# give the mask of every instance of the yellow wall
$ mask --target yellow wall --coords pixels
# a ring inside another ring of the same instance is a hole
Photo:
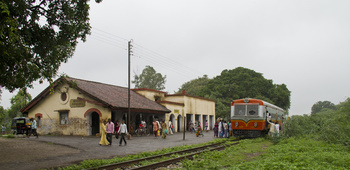
[[[183,121],[184,115],[186,120],[187,120],[186,116],[191,116],[192,122],[194,122],[195,116],[195,115],[199,115],[200,116],[202,128],[204,128],[205,124],[204,116],[206,116],[208,120],[212,125],[211,127],[213,127],[215,118],[215,102],[199,98],[183,95],[181,95],[177,96],[166,96],[163,101],[168,101],[172,102],[181,103],[185,105],[183,106],[172,104],[166,104],[168,103],[162,104],[167,108],[172,111],[171,112],[166,114],[165,119],[168,122],[172,113],[175,117],[175,122],[173,122],[173,123],[175,131],[176,133],[179,125],[181,128],[181,132],[182,130],[183,124],[181,123],[179,124],[177,120],[178,119],[178,115],[181,115]],[[211,116],[213,117],[212,122],[210,122],[209,117]],[[179,111],[179,113],[174,113],[174,109]],[[186,126],[190,122],[186,122]]]
[[[164,93],[152,91],[144,90],[137,90],[136,92],[145,97],[153,101],[155,101],[155,96],[160,96],[162,100],[163,98],[164,100]]]
[[[89,110],[97,111],[101,113],[100,121],[102,120],[106,120],[111,117],[111,110],[87,101],[84,107],[71,107],[69,102],[73,99],[82,98],[89,101],[94,101],[94,100],[80,93],[75,89],[66,84],[61,84],[55,88],[54,92],[48,95],[28,111],[28,117],[35,117],[36,114],[42,114],[41,122],[41,126],[38,127],[38,133],[43,135],[46,134],[78,135],[86,136],[87,135],[91,135],[91,116]],[[163,93],[152,91],[141,90],[136,92],[151,100],[155,100],[155,96],[160,96],[162,101],[168,101],[183,104],[183,106],[178,104],[166,103],[162,104],[172,112],[165,114],[165,119],[168,125],[170,115],[174,115],[173,127],[176,133],[180,125],[182,131],[184,116],[188,116],[192,117],[192,121],[194,122],[195,115],[200,115],[203,129],[205,125],[204,120],[202,120],[203,116],[207,116],[208,120],[211,115],[215,121],[215,102],[199,98],[184,95],[174,96],[167,96]],[[60,117],[59,110],[69,110],[68,117],[70,122],[66,125],[60,125]],[[61,92],[64,92],[67,91],[68,97],[66,101],[61,101]],[[177,121],[179,115],[181,115],[181,123]],[[83,116],[87,113],[86,117]]]
[[[88,135],[91,128],[88,120],[88,116],[84,117],[84,115],[88,110],[93,108],[99,110],[103,116],[99,119],[107,119],[111,117],[111,112],[110,110],[97,105],[85,102],[85,107],[78,107],[70,108],[70,101],[79,97],[92,101],[92,99],[84,95],[79,93],[76,89],[69,87],[66,83],[55,88],[54,93],[50,94],[43,99],[32,108],[28,111],[28,117],[35,117],[35,115],[39,113],[42,114],[41,125],[38,129],[38,133],[43,134],[52,134],[75,135],[81,135],[85,136]],[[68,125],[60,125],[60,117],[59,110],[69,110],[68,115],[69,119],[68,121]],[[61,100],[61,93],[67,90],[68,89],[66,102]]]

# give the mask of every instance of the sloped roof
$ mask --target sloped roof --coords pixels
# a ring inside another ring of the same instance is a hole
[[[128,88],[96,82],[79,79],[73,78],[62,77],[54,82],[52,86],[51,86],[46,89],[29,103],[22,111],[23,112],[27,111],[42,99],[41,95],[46,95],[48,91],[55,86],[57,86],[57,81],[63,81],[69,84],[74,88],[104,105],[113,109],[128,109]],[[134,110],[140,110],[160,112],[167,113],[172,111],[159,104],[131,90],[130,91],[130,108]]]

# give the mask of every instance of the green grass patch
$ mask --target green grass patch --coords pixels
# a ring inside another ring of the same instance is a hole
[[[294,138],[282,139],[279,143],[274,145],[273,143],[266,139],[260,138],[261,139],[244,140],[238,145],[232,146],[222,151],[208,152],[195,157],[194,160],[186,160],[182,162],[183,169],[350,169],[350,152],[346,146],[339,144],[330,144],[324,141],[318,141],[310,139],[298,138]]]
[[[9,135],[5,135],[2,137],[7,138],[15,138],[15,136],[11,134],[7,134]]]
[[[182,161],[183,168],[188,169],[222,169],[231,167],[234,164],[239,164],[253,159],[261,154],[265,152],[265,151],[272,143],[269,141],[262,138],[247,140],[241,140],[238,145],[234,145],[225,149],[226,150],[218,151],[206,152],[202,154],[195,156],[193,160],[186,160]]]
[[[253,161],[243,163],[232,166],[233,169],[247,169],[245,168],[254,169],[350,169],[350,154],[348,150],[345,146],[338,144],[330,144],[324,141],[318,141],[310,139],[298,138],[290,138],[288,139],[282,140],[279,144],[271,146],[267,151],[266,154],[263,154]]]

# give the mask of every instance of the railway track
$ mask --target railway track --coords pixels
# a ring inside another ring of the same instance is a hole
[[[96,169],[100,170],[104,169],[107,170],[111,170],[119,168],[121,169],[144,170],[154,169],[159,167],[163,167],[172,164],[179,162],[184,159],[192,159],[193,156],[204,152],[210,151],[221,150],[225,149],[225,148],[233,145],[237,145],[240,139],[235,139],[233,140],[228,140],[231,141],[237,141],[237,142],[227,145],[223,144],[227,141],[202,146],[183,150],[152,156],[133,160],[107,165],[91,168],[88,170]],[[144,161],[148,161],[165,157],[169,157],[172,155],[181,155],[183,154],[187,154],[185,155],[174,158],[171,158],[167,160],[154,163],[147,165],[135,167],[131,167],[131,165],[140,165],[140,162]]]

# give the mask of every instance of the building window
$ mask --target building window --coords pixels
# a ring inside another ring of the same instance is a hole
[[[37,124],[40,128],[41,124],[41,117],[39,116],[37,116]]]
[[[156,102],[159,101],[161,101],[161,97],[159,96],[154,96]]]
[[[60,116],[60,123],[61,125],[65,125],[69,123],[68,120],[68,111],[61,111],[59,112]]]
[[[67,97],[67,93],[63,92],[62,94],[61,92],[61,99],[62,101],[66,101]]]

